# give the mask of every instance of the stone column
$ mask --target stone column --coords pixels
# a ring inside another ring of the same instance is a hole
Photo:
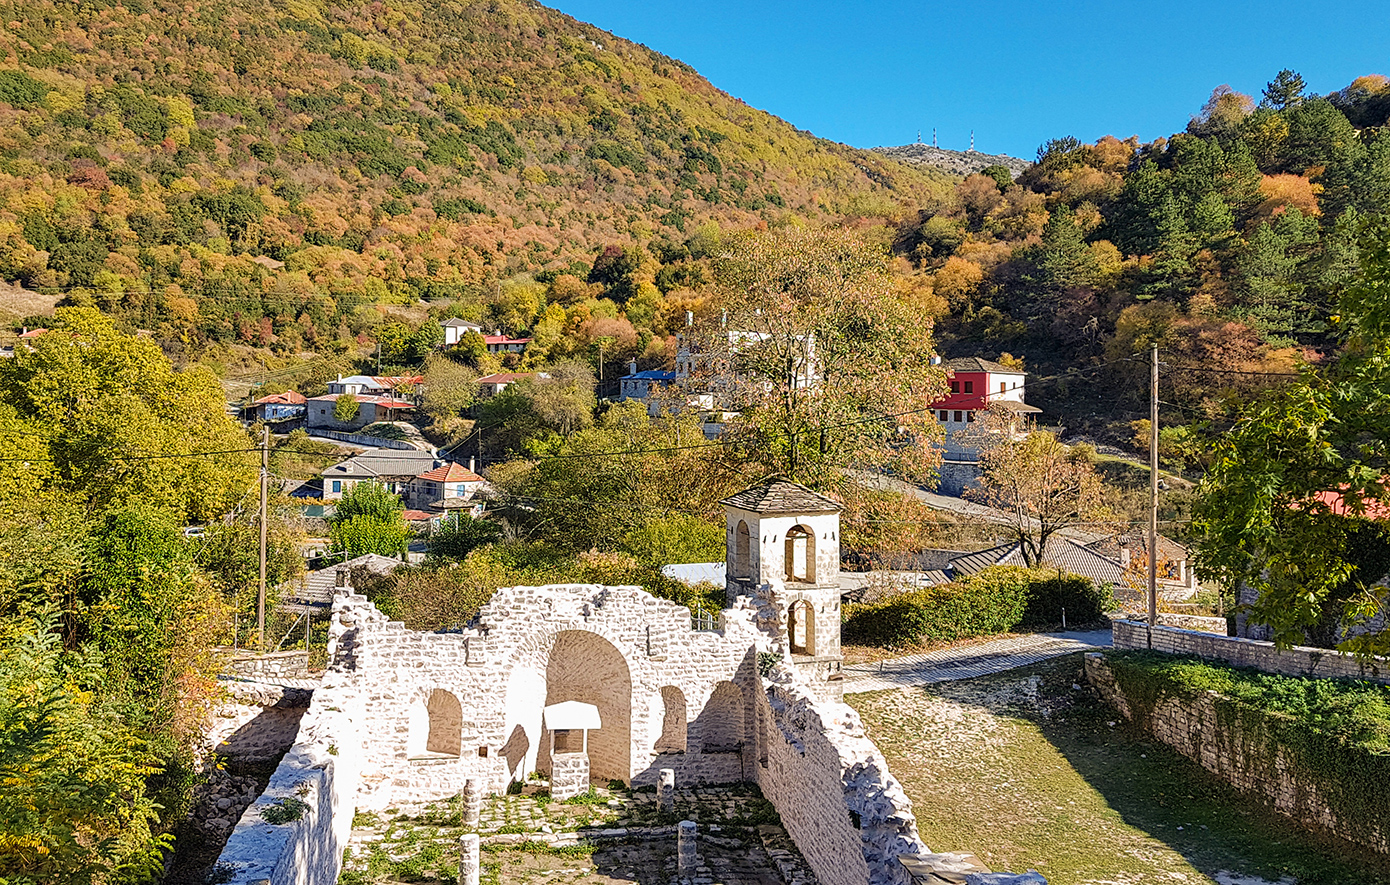
[[[688,879],[693,876],[698,865],[697,854],[697,822],[690,820],[678,823],[678,874],[683,879]]]
[[[462,816],[462,827],[475,830],[479,827],[482,801],[482,797],[477,780],[470,778],[465,782],[462,794],[463,811]]]
[[[480,859],[480,837],[477,833],[460,835],[459,840],[459,874],[458,879],[459,885],[479,885],[481,864]]]
[[[658,800],[660,811],[672,811],[674,806],[674,770],[668,768],[659,770]]]

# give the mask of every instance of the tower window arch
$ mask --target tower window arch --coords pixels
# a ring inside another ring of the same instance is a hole
[[[784,542],[785,580],[793,582],[816,583],[815,566],[816,554],[814,533],[800,524],[788,530]]]
[[[744,578],[750,577],[752,572],[751,563],[751,537],[750,530],[746,521],[740,520],[735,531],[733,577]]]
[[[790,604],[788,612],[788,635],[791,653],[795,655],[815,655],[815,609],[809,601],[801,600]]]

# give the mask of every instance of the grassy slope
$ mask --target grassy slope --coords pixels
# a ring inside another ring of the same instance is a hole
[[[996,676],[915,690],[851,695],[849,701],[857,709],[913,801],[922,837],[933,850],[974,852],[993,869],[1040,870],[1052,884],[1207,882],[1222,870],[1274,881],[1293,875],[1301,885],[1390,882],[1390,863],[1340,840],[1319,838],[1226,786],[1194,763],[1129,729],[1117,713],[1073,685],[1083,683],[1079,655],[1070,657]]]

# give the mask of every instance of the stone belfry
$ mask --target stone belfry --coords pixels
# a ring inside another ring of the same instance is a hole
[[[740,595],[778,611],[777,644],[785,658],[796,667],[805,681],[825,696],[838,700],[841,696],[839,553],[840,504],[794,482],[773,478],[723,500],[727,522],[726,589],[731,607]]]

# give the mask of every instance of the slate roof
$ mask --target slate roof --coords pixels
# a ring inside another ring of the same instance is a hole
[[[438,459],[429,452],[384,449],[359,455],[326,468],[321,475],[327,478],[344,478],[365,479],[378,476],[401,477],[415,477],[440,465]]]
[[[481,331],[482,327],[476,323],[459,318],[451,318],[440,324],[444,327],[465,328]]]
[[[999,399],[991,399],[988,404],[992,408],[997,407],[1003,410],[1016,413],[1030,414],[1035,413],[1042,413],[1041,409],[1031,405],[1013,400]]]
[[[310,607],[315,608],[327,607],[332,602],[338,571],[345,568],[351,571],[357,568],[363,568],[375,575],[383,575],[391,572],[402,564],[399,560],[376,554],[366,554],[317,571],[309,572],[299,586],[292,585],[286,589],[283,599],[286,607],[298,612]]]
[[[955,372],[985,372],[998,374],[1019,375],[1026,375],[1024,371],[1007,367],[991,361],[976,357],[948,359],[945,363],[946,368]]]
[[[1134,527],[1122,534],[1104,538],[1089,544],[1089,548],[1105,556],[1118,559],[1122,543],[1130,549],[1132,555],[1137,554],[1141,559],[1147,556],[1148,543],[1147,529],[1143,527]],[[1182,545],[1164,536],[1160,532],[1157,536],[1157,546],[1160,557],[1176,561],[1186,561],[1189,556],[1188,550]]]
[[[1047,543],[1042,559],[1045,564],[1088,578],[1100,585],[1116,585],[1124,583],[1124,570],[1117,561],[1073,539],[1053,536]],[[1011,565],[1024,566],[1026,562],[1018,543],[1011,543],[957,557],[951,560],[950,567],[957,577],[973,575],[986,568],[997,565]]]
[[[842,508],[838,503],[803,486],[783,479],[772,479],[724,499],[721,504],[752,512],[763,513],[839,512]]]

